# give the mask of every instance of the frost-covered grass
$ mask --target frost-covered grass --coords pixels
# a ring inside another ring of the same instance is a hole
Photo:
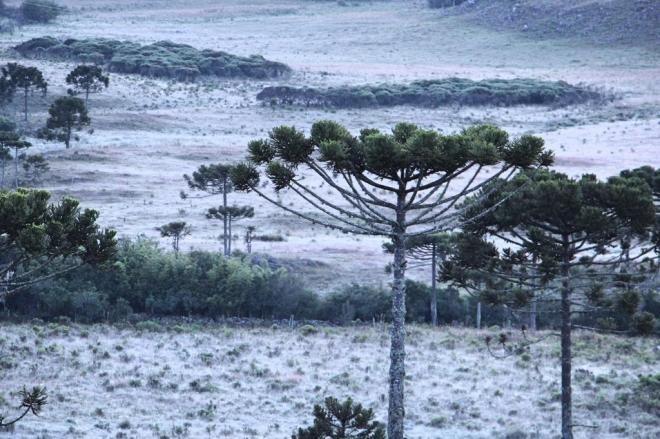
[[[4,378],[0,380],[1,412],[10,413],[15,396],[10,393],[25,385],[46,385],[50,400],[41,417],[30,417],[17,426],[13,438],[107,437],[164,438],[191,437],[288,438],[293,428],[310,421],[312,406],[326,396],[352,397],[375,409],[378,419],[385,421],[389,338],[386,327],[322,328],[318,330],[279,328],[244,329],[221,326],[161,326],[157,324],[140,324],[138,329],[107,326],[17,325],[1,325],[0,349]],[[476,438],[529,437],[515,432],[543,438],[556,437],[560,418],[558,339],[552,336],[532,347],[530,353],[499,360],[487,354],[483,341],[486,331],[412,326],[408,330],[407,427],[410,438]],[[580,332],[576,334],[574,369],[575,423],[597,426],[597,429],[576,429],[576,438],[651,438],[660,435],[660,420],[637,405],[634,392],[639,375],[655,374],[660,356],[657,339],[627,338]]]

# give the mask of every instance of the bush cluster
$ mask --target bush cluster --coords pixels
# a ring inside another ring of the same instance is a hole
[[[425,107],[435,107],[453,105],[478,106],[488,105],[499,106],[534,105],[562,106],[582,103],[605,98],[598,92],[588,88],[569,84],[563,81],[544,81],[532,79],[490,79],[478,81],[462,78],[444,78],[446,79],[414,81],[408,84],[388,84],[338,87],[322,89],[281,86],[266,87],[257,96],[257,100],[274,105],[285,105],[326,106],[338,108],[353,108],[406,105]]]
[[[220,51],[208,50],[198,50],[191,46],[167,41],[162,41],[147,45],[142,45],[132,42],[101,38],[61,40],[47,36],[29,40],[13,48],[23,56],[30,57],[77,61],[102,65],[106,65],[108,70],[119,73],[137,74],[150,77],[168,78],[183,81],[191,81],[201,76],[232,77],[239,77],[263,79],[287,75],[292,70],[285,64],[268,60],[258,55],[242,57]]]

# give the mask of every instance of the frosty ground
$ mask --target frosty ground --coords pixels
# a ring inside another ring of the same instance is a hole
[[[2,325],[0,343],[3,372],[0,388],[3,414],[11,409],[17,385],[38,382],[47,387],[50,397],[42,416],[19,423],[12,437],[21,438],[213,438],[218,437],[287,439],[295,427],[310,423],[312,406],[327,396],[351,397],[375,409],[379,421],[385,421],[389,335],[385,326],[298,328],[279,327],[243,328],[220,326],[140,324],[135,327],[44,325]],[[523,354],[497,360],[486,351],[484,336],[498,332],[445,327],[410,326],[408,332],[406,397],[409,438],[556,438],[560,418],[559,387],[559,340],[549,332],[541,332],[531,337],[545,339]],[[576,438],[654,438],[660,434],[659,418],[637,406],[634,397],[638,376],[656,373],[660,355],[655,339],[616,337],[577,331],[575,338],[575,396],[574,415],[577,423],[591,428],[576,428]]]
[[[296,71],[291,78],[274,81],[207,80],[189,84],[125,75],[112,74],[110,88],[90,100],[93,134],[84,133],[71,150],[37,141],[33,152],[45,152],[52,169],[43,184],[58,196],[69,194],[102,211],[101,222],[132,238],[140,233],[157,239],[156,227],[173,220],[183,220],[193,225],[193,235],[183,241],[183,248],[218,249],[219,226],[205,219],[203,212],[220,201],[216,199],[180,200],[179,193],[186,185],[181,177],[203,163],[242,160],[248,140],[265,136],[272,127],[284,123],[307,129],[316,119],[331,118],[346,124],[354,132],[367,125],[387,129],[402,120],[449,132],[480,122],[497,123],[514,134],[530,132],[543,136],[557,155],[557,168],[573,176],[590,171],[604,178],[628,167],[658,163],[660,87],[657,78],[660,73],[659,53],[640,47],[594,47],[572,39],[538,41],[515,32],[500,32],[426,8],[426,1],[350,2],[319,2],[298,0],[241,2],[237,0],[149,1],[63,0],[70,12],[48,26],[25,26],[13,35],[3,35],[2,49],[36,36],[51,35],[64,38],[105,37],[148,43],[164,39],[244,55],[257,54],[289,64]],[[408,81],[460,75],[472,79],[526,77],[582,83],[614,93],[619,98],[608,104],[553,109],[544,107],[419,109],[408,107],[350,110],[271,108],[257,103],[255,97],[264,85],[287,84],[318,86]],[[381,239],[354,237],[310,227],[253,195],[234,194],[229,201],[254,206],[257,214],[251,222],[261,234],[280,234],[285,242],[255,242],[254,250],[292,259],[309,259],[325,264],[326,270],[313,263],[309,287],[322,292],[353,280],[381,283],[387,280],[382,268],[387,262]],[[62,81],[74,63],[20,60],[43,69],[51,85],[48,100],[65,92]],[[46,105],[36,96],[31,124],[44,123]],[[237,225],[235,248],[241,248],[240,234],[248,222]],[[323,193],[321,182],[308,180]],[[294,206],[309,209],[302,203],[294,202]],[[8,51],[5,60],[16,56]]]

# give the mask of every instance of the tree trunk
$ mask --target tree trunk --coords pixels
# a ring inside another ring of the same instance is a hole
[[[437,292],[436,269],[437,271],[436,262],[436,245],[434,242],[432,245],[432,267],[431,272],[432,276],[431,283],[431,299],[430,306],[431,318],[431,322],[434,327],[438,325],[437,312]]]
[[[476,328],[479,329],[481,329],[481,302],[477,302],[476,324]]]
[[[561,435],[562,439],[573,439],[572,428],[572,396],[571,373],[572,362],[571,351],[571,294],[569,263],[570,263],[568,236],[563,236],[563,247],[564,255],[561,270],[562,279],[561,300],[561,392],[562,426]]]
[[[536,331],[537,327],[537,303],[535,299],[532,299],[530,312],[530,317],[529,326],[531,331]]]
[[[15,188],[18,188],[18,183],[19,185],[18,178],[18,160],[19,162],[18,153],[18,148],[15,148],[14,160],[15,164]]]
[[[0,183],[0,188],[4,188],[5,175],[5,171],[6,163],[4,159],[2,162],[2,171]]]
[[[405,355],[405,317],[406,313],[405,302],[405,270],[406,266],[405,245],[405,230],[403,226],[405,222],[405,212],[402,207],[405,200],[405,195],[399,198],[397,214],[397,222],[399,226],[395,232],[394,244],[393,287],[392,320],[389,383],[388,434],[388,439],[404,439],[404,418],[405,414],[404,405]]]
[[[24,90],[24,121],[27,122],[28,120],[28,90],[27,86]]]
[[[223,240],[223,244],[224,256],[228,256],[228,224],[227,201],[227,182],[225,179],[223,182],[223,206],[225,215],[223,215],[223,233],[224,231]]]
[[[228,255],[231,255],[232,249],[231,250],[232,244],[232,219],[231,215],[227,215],[228,217]]]
[[[72,130],[72,126],[71,125],[67,125],[65,135],[65,145],[68,150],[70,147],[70,143]]]
[[[88,105],[88,101],[89,93],[90,93],[89,88],[86,89],[85,98],[85,107],[89,106]]]

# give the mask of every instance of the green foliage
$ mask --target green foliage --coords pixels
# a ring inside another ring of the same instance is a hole
[[[41,178],[42,174],[48,171],[50,167],[44,156],[41,154],[35,154],[26,156],[23,162],[22,166],[24,170],[25,174],[25,181],[34,182],[38,182]]]
[[[379,422],[373,421],[374,416],[373,410],[364,408],[359,404],[354,404],[351,398],[341,403],[335,398],[329,397],[324,400],[324,406],[314,405],[314,418],[313,425],[305,429],[299,428],[297,432],[292,435],[292,439],[385,439],[385,430]]]
[[[39,131],[38,137],[48,140],[56,140],[65,143],[66,148],[70,148],[71,140],[78,140],[78,137],[73,134],[75,130],[80,130],[91,123],[84,100],[71,96],[59,97],[49,108],[49,117],[46,123],[46,127]]]
[[[277,77],[289,74],[291,69],[284,64],[267,60],[260,56],[241,57],[224,52],[209,50],[198,50],[188,45],[162,41],[143,46],[136,43],[100,38],[58,40],[52,37],[42,37],[29,40],[14,48],[24,56],[36,56],[62,60],[73,60],[107,66],[110,72],[137,74],[145,76],[167,78],[184,81],[193,80],[201,76],[239,77],[263,79]]]
[[[46,0],[24,0],[20,7],[20,12],[24,20],[29,22],[46,23],[55,19],[62,12],[62,8],[52,1]]]
[[[648,411],[656,416],[660,416],[660,374],[640,376],[637,385],[635,389],[634,398],[636,401],[643,409]]]
[[[55,204],[49,204],[50,195],[47,191],[19,189],[15,191],[0,191],[0,272],[0,288],[11,291],[72,269],[84,263],[101,264],[111,260],[115,253],[115,231],[101,230],[96,223],[98,212],[89,209],[81,210],[77,201],[67,197]],[[60,269],[52,271],[50,265],[56,263]]]
[[[81,93],[85,93],[86,103],[89,93],[97,93],[109,86],[109,77],[103,74],[103,71],[100,67],[92,65],[79,65],[66,76],[66,83],[72,86],[74,88],[68,90],[69,94],[73,95]]]
[[[424,107],[433,107],[457,105],[475,106],[490,105],[497,106],[538,105],[564,106],[605,99],[600,93],[594,90],[560,81],[551,82],[532,79],[491,79],[476,81],[463,78],[444,78],[446,79],[414,81],[408,84],[390,84],[340,87],[321,89],[284,86],[270,86],[265,88],[257,95],[257,99],[266,103],[284,105],[327,106],[339,108],[352,108],[405,105]]]
[[[646,336],[651,334],[655,331],[656,322],[655,318],[653,314],[649,312],[644,311],[642,312],[638,312],[633,315],[632,322],[632,327],[633,331],[637,334]]]

